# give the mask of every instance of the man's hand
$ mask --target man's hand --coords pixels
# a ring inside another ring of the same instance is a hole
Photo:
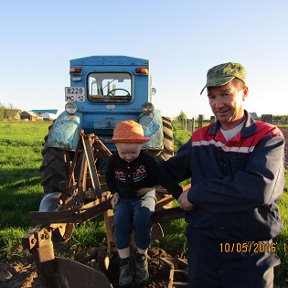
[[[182,193],[181,194],[178,199],[179,204],[182,209],[188,211],[186,210],[190,210],[194,209],[195,205],[190,202],[189,203],[188,196],[188,191],[190,190],[187,190]]]
[[[111,201],[112,208],[114,209],[118,202],[120,197],[119,194],[120,193],[114,193],[112,198]]]

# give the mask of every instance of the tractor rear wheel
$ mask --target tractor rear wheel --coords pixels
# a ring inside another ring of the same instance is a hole
[[[40,168],[41,174],[41,183],[44,189],[44,193],[46,194],[54,192],[63,192],[67,191],[68,183],[68,167],[70,160],[72,152],[66,151],[64,149],[60,149],[51,147],[44,147],[42,151],[43,159],[42,164]]]
[[[173,131],[172,122],[171,118],[163,116],[162,117],[163,132],[164,140],[163,151],[156,157],[159,159],[167,160],[171,157],[174,156],[174,144]],[[158,193],[156,195],[158,201],[167,196],[166,194]],[[172,208],[172,201],[167,204],[163,206],[163,209],[168,209]]]
[[[173,131],[172,122],[171,118],[163,116],[162,117],[163,130],[164,138],[164,148],[165,150],[161,153],[161,157],[165,160],[167,160],[174,155],[174,144]]]

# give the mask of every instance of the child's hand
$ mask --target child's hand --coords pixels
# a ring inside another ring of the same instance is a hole
[[[114,209],[118,202],[120,197],[119,194],[120,193],[114,193],[112,198],[111,201],[112,208]]]

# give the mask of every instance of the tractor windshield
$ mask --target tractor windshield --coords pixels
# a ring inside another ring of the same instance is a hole
[[[92,102],[98,102],[127,103],[131,101],[132,97],[131,93],[132,89],[132,76],[128,73],[91,73],[88,77],[88,99]]]

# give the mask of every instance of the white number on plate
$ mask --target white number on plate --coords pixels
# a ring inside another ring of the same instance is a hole
[[[65,101],[69,101],[76,102],[74,101],[84,102],[85,100],[85,91],[84,87],[65,87]]]

